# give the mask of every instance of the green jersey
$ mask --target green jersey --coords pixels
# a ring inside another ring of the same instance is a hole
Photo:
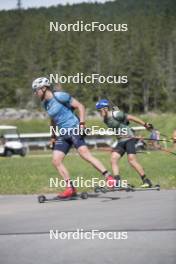
[[[127,114],[121,111],[113,111],[108,116],[104,118],[104,122],[108,127],[113,129],[116,130],[117,136],[117,137],[119,140],[120,141],[128,140],[129,138],[134,137],[134,134],[132,129],[130,128],[128,119],[127,118]]]

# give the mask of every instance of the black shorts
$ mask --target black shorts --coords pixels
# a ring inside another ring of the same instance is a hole
[[[59,136],[55,143],[54,148],[54,150],[57,150],[62,152],[66,154],[67,154],[72,146],[73,146],[77,149],[82,146],[86,146],[86,144],[83,137],[80,135],[65,135],[63,136]]]
[[[114,151],[119,153],[122,157],[125,153],[126,152],[128,154],[136,154],[136,150],[135,145],[137,142],[137,140],[135,139],[130,139],[128,140],[122,141],[117,143],[117,144],[113,149],[112,151],[114,152]]]

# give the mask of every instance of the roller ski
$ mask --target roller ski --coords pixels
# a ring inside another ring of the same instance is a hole
[[[62,193],[58,193],[58,195],[54,197],[50,198],[48,198],[44,195],[39,195],[38,198],[38,202],[41,203],[58,201],[62,201],[77,200],[84,200],[88,199],[88,197],[94,198],[98,196],[98,194],[93,193],[89,193],[85,192],[77,193],[75,188],[73,187],[67,187]]]
[[[153,191],[155,190],[160,191],[160,185],[156,185],[153,187],[144,187],[146,188],[140,187],[136,187],[132,185],[128,185],[127,187],[116,187],[112,188],[104,187],[96,186],[94,189],[95,193],[105,193],[109,192],[122,191],[130,192],[141,191]]]
[[[81,200],[88,199],[88,193],[86,192],[80,192],[82,193],[77,193],[74,195],[66,197],[60,196],[58,195],[54,197],[50,198],[48,198],[44,195],[39,195],[38,197],[38,201],[39,203],[52,202],[66,201],[75,200]]]
[[[106,182],[107,186],[97,186],[94,188],[94,192],[97,193],[102,193],[118,191],[131,191],[128,189],[132,187],[131,186],[127,184],[126,180],[125,183],[125,184],[118,179],[115,178],[117,177],[109,176],[106,180]]]
[[[156,191],[154,190],[159,191],[160,191],[160,185],[158,184],[152,187],[145,187],[139,186],[141,187],[136,187],[132,188],[131,192],[132,191]]]
[[[140,187],[134,188],[135,191],[146,191],[151,190],[149,191],[154,190],[160,191],[160,185],[158,184],[154,186],[152,186],[152,183],[150,179],[146,178],[144,178],[143,183]]]
[[[112,188],[106,187],[97,186],[94,188],[94,192],[97,193],[105,193],[110,192],[121,191],[125,191],[127,192],[132,191],[134,186],[127,185],[129,186],[125,187],[110,187]]]
[[[143,182],[143,183],[140,187],[136,187],[133,185],[128,184],[125,186],[121,186],[117,184],[118,185],[110,187],[106,186],[105,187],[97,186],[94,188],[95,193],[99,193],[99,192],[103,193],[119,191],[133,192],[136,191],[147,191],[151,190],[149,191],[155,190],[160,191],[160,185],[158,185],[158,184],[153,187],[151,182],[147,177]]]

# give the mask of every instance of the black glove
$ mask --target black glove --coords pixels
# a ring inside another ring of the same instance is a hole
[[[81,138],[87,137],[86,136],[86,131],[85,133],[86,129],[84,126],[84,128],[80,128],[80,134]]]
[[[154,128],[154,126],[153,125],[149,123],[145,123],[144,127],[148,130],[153,130]]]
[[[50,141],[49,144],[49,148],[53,150],[55,145],[56,138],[52,136]]]

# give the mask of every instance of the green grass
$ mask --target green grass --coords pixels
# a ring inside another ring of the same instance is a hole
[[[59,190],[55,188],[49,188],[49,178],[51,177],[56,178],[57,174],[51,163],[51,156],[43,154],[44,155],[29,155],[24,158],[19,157],[5,158],[0,157],[0,194],[26,194],[35,193],[56,192]],[[161,188],[176,188],[176,157],[160,152],[152,152],[149,154],[138,154],[138,158],[145,169],[147,174],[152,180],[154,184],[160,183]],[[84,179],[89,179],[92,177],[98,177],[103,180],[103,178],[97,171],[77,155],[73,153],[67,156],[65,163],[69,170],[72,178],[73,179],[77,177],[84,177]],[[129,183],[138,186],[141,182],[137,174],[128,164],[125,156],[120,162],[121,174],[123,175],[123,179],[127,179]],[[102,161],[108,168],[110,171],[110,154],[103,152],[95,152],[94,155]],[[86,190],[85,188],[80,190]]]

